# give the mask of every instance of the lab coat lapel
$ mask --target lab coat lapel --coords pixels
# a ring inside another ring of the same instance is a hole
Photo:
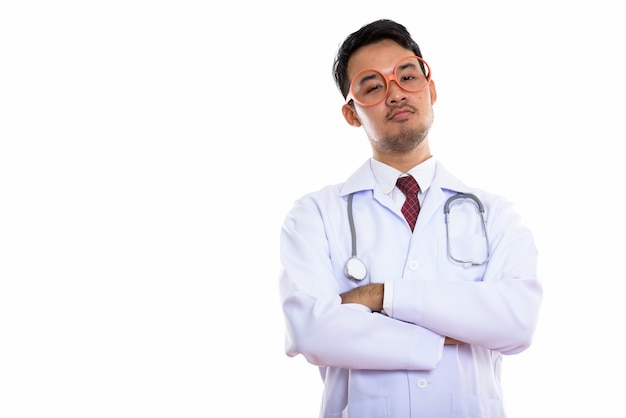
[[[441,188],[431,185],[423,202],[420,209],[414,231],[414,235],[419,236],[428,223],[436,212],[438,210],[442,207],[446,199],[445,195]]]
[[[419,234],[425,227],[438,210],[443,210],[442,208],[447,198],[451,193],[470,190],[464,184],[450,173],[437,161],[434,178],[420,209],[415,228],[415,234]],[[403,217],[401,211],[393,201],[389,195],[384,194],[380,188],[376,186],[376,180],[371,169],[370,161],[368,159],[343,185],[340,192],[340,196],[347,196],[348,194],[366,190],[372,190],[373,196],[379,203],[398,215],[399,217]]]
[[[414,233],[417,237],[430,221],[433,216],[439,211],[443,211],[443,205],[450,194],[445,191],[466,191],[467,187],[450,173],[438,162],[436,166],[435,176],[431,185],[428,190],[419,212]]]

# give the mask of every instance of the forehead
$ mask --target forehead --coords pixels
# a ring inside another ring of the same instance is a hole
[[[374,68],[385,73],[391,73],[396,63],[401,59],[407,56],[416,55],[413,51],[403,47],[391,40],[382,40],[382,41],[359,48],[353,53],[349,60],[347,69],[348,71],[348,78],[352,79],[357,72],[367,68]]]

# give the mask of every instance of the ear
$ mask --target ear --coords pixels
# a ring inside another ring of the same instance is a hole
[[[344,104],[342,108],[342,112],[345,119],[348,123],[349,124],[354,127],[360,127],[361,123],[352,104]]]
[[[437,94],[434,80],[431,80],[429,84],[429,88],[431,100],[431,105],[435,103],[437,99]]]

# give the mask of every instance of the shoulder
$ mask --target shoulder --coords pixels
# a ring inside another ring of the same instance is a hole
[[[464,193],[471,194],[477,197],[484,206],[486,212],[494,214],[499,213],[506,213],[513,214],[515,210],[513,203],[505,197],[476,186],[467,184],[461,180],[439,162],[436,167],[435,180],[432,184],[441,189],[449,197],[459,193]]]
[[[344,205],[348,195],[352,193],[364,190],[370,190],[375,187],[376,181],[371,169],[370,160],[367,160],[345,181],[338,183],[324,186],[317,190],[309,192],[303,195],[294,202],[296,206],[302,205],[316,207],[331,207],[334,205]]]
[[[296,199],[294,203],[294,208],[305,208],[312,209],[317,208],[319,209],[324,208],[343,200],[341,197],[341,192],[344,182],[336,184],[323,186],[323,187],[317,190],[308,192]]]

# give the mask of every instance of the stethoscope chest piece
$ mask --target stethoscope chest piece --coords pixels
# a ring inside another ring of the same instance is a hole
[[[346,261],[344,271],[346,276],[351,279],[359,281],[363,280],[367,275],[367,269],[364,262],[360,259],[355,256],[352,256]]]

